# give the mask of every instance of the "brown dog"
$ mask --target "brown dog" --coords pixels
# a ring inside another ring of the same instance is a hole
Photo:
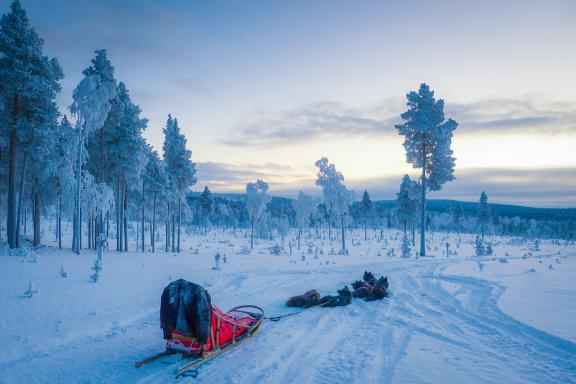
[[[367,301],[371,301],[380,300],[388,296],[388,294],[387,290],[389,286],[388,280],[387,277],[386,277],[381,276],[376,282],[370,294],[365,300]]]
[[[364,298],[370,295],[370,294],[372,290],[372,286],[369,284],[363,281],[358,281],[358,280],[353,283],[352,284],[353,292],[352,294],[354,298]]]
[[[306,294],[291,297],[287,302],[287,306],[292,307],[308,308],[314,306],[318,305],[320,300],[320,295],[318,291],[314,290],[310,290],[305,293]]]

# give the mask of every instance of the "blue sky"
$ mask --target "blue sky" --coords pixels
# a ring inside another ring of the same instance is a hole
[[[207,185],[218,191],[241,191],[245,183],[259,176],[270,182],[273,193],[291,196],[299,189],[314,191],[314,160],[327,155],[344,174],[347,183],[360,194],[366,187],[375,198],[392,198],[403,173],[418,173],[405,163],[401,139],[393,128],[405,106],[405,94],[426,81],[446,103],[446,113],[461,123],[454,136],[458,179],[430,197],[475,200],[484,188],[492,201],[540,206],[576,206],[576,69],[576,1],[186,1],[20,0],[45,42],[45,53],[58,58],[66,75],[59,101],[63,112],[70,103],[71,93],[96,49],[106,48],[116,69],[116,77],[124,82],[150,122],[145,136],[159,150],[162,142],[161,129],[169,112],[178,118],[199,169],[198,190]],[[7,11],[10,2],[1,0],[2,12]]]

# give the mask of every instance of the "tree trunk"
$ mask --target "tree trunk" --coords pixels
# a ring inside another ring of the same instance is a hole
[[[128,251],[128,236],[127,215],[128,206],[127,191],[127,185],[126,180],[124,180],[123,189],[124,195],[123,212],[123,222],[124,232],[123,230],[124,249],[127,253]]]
[[[169,251],[170,233],[170,204],[171,203],[167,202],[167,212],[165,228],[166,233],[165,246],[165,251],[167,252]]]
[[[252,219],[251,222],[251,241],[250,246],[251,244],[251,249],[253,249],[253,245],[254,229],[254,219]]]
[[[10,133],[9,161],[8,178],[8,192],[7,225],[7,238],[10,248],[17,248],[16,239],[16,162],[18,145],[16,127],[16,122],[19,112],[18,96],[15,94],[12,113],[14,122],[14,125]]]
[[[27,157],[28,155],[27,150],[25,150],[24,155],[22,168],[21,172],[19,196],[18,205],[17,217],[16,228],[16,247],[20,247],[20,229],[21,221],[23,206],[23,193],[24,183],[26,172]]]
[[[81,208],[79,212],[78,233],[78,255],[82,247],[82,212]]]
[[[58,223],[58,239],[59,249],[62,249],[62,206],[61,197],[59,203]]]
[[[144,194],[145,190],[144,183],[143,181],[142,190],[142,219],[141,232],[142,230],[141,239],[142,240],[141,251],[144,252],[145,250],[145,217],[144,198]]]
[[[422,144],[422,150],[423,156],[422,165],[421,188],[421,220],[420,243],[420,256],[425,256],[425,210],[426,204],[425,200],[426,196],[426,173],[425,175],[426,167],[426,157],[425,146],[426,145]]]
[[[297,249],[300,250],[301,238],[301,226],[299,226],[298,229],[298,244]]]
[[[364,227],[365,241],[367,241],[367,222],[365,219],[364,223]]]
[[[121,212],[120,195],[120,175],[117,175],[117,182],[116,205],[116,250],[120,252],[121,252],[121,217],[120,210]]]
[[[2,188],[2,177],[0,174],[0,241],[4,240],[3,239],[3,234],[2,236],[3,231],[2,224],[2,197],[3,193]],[[0,148],[0,163],[2,159],[2,151]]]
[[[88,245],[88,249],[91,249],[92,247],[92,227],[91,223],[92,221],[90,216],[88,216],[87,221],[87,227],[88,231],[87,235]]]
[[[175,215],[176,214],[172,213],[171,220],[171,248],[172,252],[175,252],[175,246],[176,248],[175,239]]]
[[[154,254],[155,250],[155,244],[156,224],[156,204],[157,194],[158,193],[154,192],[153,207],[153,213],[151,229],[151,241],[152,251]]]
[[[177,252],[180,253],[181,239],[181,215],[182,217],[181,208],[181,197],[179,194],[178,201],[178,220],[177,227],[178,225],[177,244]]]
[[[344,252],[346,251],[345,238],[344,219],[344,217],[341,217],[341,233],[342,245],[342,249]]]
[[[407,232],[407,219],[404,219],[404,224],[403,228],[404,238],[406,238]]]
[[[40,245],[40,222],[41,214],[40,202],[39,183],[37,178],[36,183],[34,201],[34,246],[36,247]]]
[[[78,126],[78,145],[77,162],[76,189],[76,204],[75,209],[77,218],[75,230],[77,234],[76,239],[77,239],[76,246],[76,252],[79,256],[81,247],[81,237],[82,239],[81,230],[82,225],[81,214],[81,202],[80,198],[81,184],[82,153],[82,130],[80,126]]]

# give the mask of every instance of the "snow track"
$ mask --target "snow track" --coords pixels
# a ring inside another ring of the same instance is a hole
[[[323,294],[334,294],[336,290],[360,277],[365,269],[389,276],[393,295],[387,300],[368,303],[356,299],[348,308],[312,308],[277,322],[265,322],[257,335],[240,346],[202,366],[198,378],[173,379],[178,364],[166,365],[159,362],[137,369],[133,367],[134,361],[163,349],[156,311],[143,312],[129,320],[92,333],[88,336],[33,351],[27,356],[17,356],[0,362],[1,383],[68,382],[117,382],[162,383],[166,382],[267,383],[293,382],[304,383],[384,383],[413,381],[428,382],[509,382],[567,383],[576,382],[576,344],[533,328],[510,317],[498,309],[497,300],[504,290],[503,286],[480,279],[443,274],[444,268],[455,261],[427,259],[416,261],[385,261],[365,266],[333,267],[315,271],[254,269],[220,274],[219,278],[211,281],[209,289],[217,305],[226,308],[240,304],[262,305],[269,315],[289,312],[283,304],[288,296],[316,288]],[[461,375],[454,381],[455,371]]]

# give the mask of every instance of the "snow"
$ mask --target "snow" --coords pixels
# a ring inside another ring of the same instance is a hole
[[[576,293],[576,246],[542,241],[539,251],[529,251],[524,243],[494,236],[495,257],[473,257],[474,235],[461,235],[460,247],[454,234],[431,233],[429,254],[437,257],[399,259],[400,231],[384,231],[384,240],[378,240],[379,231],[369,231],[369,240],[364,242],[364,230],[349,231],[350,255],[329,255],[330,248],[339,249],[338,233],[330,243],[322,229],[319,238],[302,232],[302,252],[289,255],[287,244],[280,255],[270,254],[270,248],[282,240],[256,240],[253,252],[243,255],[242,249],[249,245],[249,232],[240,229],[236,238],[231,230],[213,229],[206,235],[184,235],[181,253],[105,252],[99,282],[89,280],[97,253],[84,250],[80,256],[49,246],[30,256],[0,256],[0,383],[119,383],[213,382],[217,383],[290,382],[313,383],[361,382],[368,383],[447,382],[472,383],[576,382],[576,310],[573,298]],[[134,362],[164,349],[158,314],[162,288],[171,281],[181,277],[206,286],[216,304],[224,310],[241,304],[259,304],[269,316],[293,311],[284,304],[288,297],[314,288],[327,295],[359,278],[365,269],[389,277],[392,296],[386,300],[368,303],[355,299],[350,306],[331,309],[315,307],[277,322],[265,322],[254,338],[201,367],[197,378],[173,379],[177,364],[166,365],[159,362],[137,369]],[[213,270],[215,253],[226,254],[227,263],[220,263],[221,270]],[[459,255],[442,256],[446,240]],[[309,245],[323,248],[317,259],[307,252]],[[24,295],[31,281],[38,292],[29,298]],[[397,257],[379,256],[394,246]],[[289,235],[292,240],[298,235],[293,229]],[[60,276],[63,267],[68,277]]]

